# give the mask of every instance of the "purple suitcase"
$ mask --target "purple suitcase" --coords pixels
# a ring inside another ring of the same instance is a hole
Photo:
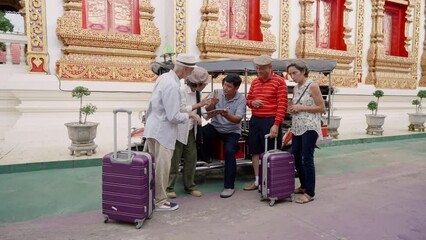
[[[110,219],[119,221],[135,223],[137,229],[141,228],[145,220],[151,218],[154,207],[154,160],[152,155],[147,152],[134,152],[130,151],[130,135],[131,111],[123,109],[117,109],[113,111],[114,113],[114,152],[108,154],[103,157],[102,168],[102,209],[105,224]],[[129,131],[128,150],[117,151],[117,112],[127,112],[129,119]]]
[[[270,133],[265,136],[265,153],[260,155],[259,168],[259,182],[259,192],[261,195],[261,200],[269,199],[270,201],[269,205],[273,206],[277,200],[282,200],[289,199],[291,202],[293,196],[295,184],[294,175],[294,157],[291,153],[283,151],[277,149],[277,141],[275,138],[275,149],[273,150],[267,151],[267,144]]]

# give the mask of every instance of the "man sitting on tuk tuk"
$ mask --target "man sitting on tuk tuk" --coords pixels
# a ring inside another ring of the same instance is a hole
[[[238,144],[241,134],[241,130],[240,123],[246,113],[246,100],[244,96],[237,91],[242,81],[239,75],[232,74],[226,76],[222,81],[222,89],[216,89],[210,97],[208,105],[205,108],[207,112],[207,119],[211,118],[211,122],[202,128],[203,140],[203,153],[207,155],[202,157],[204,161],[210,158],[210,147],[213,140],[222,140],[224,146],[225,162],[224,190],[221,192],[220,197],[225,198],[231,197],[235,192],[234,187],[237,169],[235,156],[239,149],[239,144]]]

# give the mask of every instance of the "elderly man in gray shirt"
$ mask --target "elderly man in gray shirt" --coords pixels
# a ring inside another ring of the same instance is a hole
[[[236,175],[236,160],[235,156],[239,149],[238,143],[241,135],[241,128],[240,123],[246,113],[246,100],[244,96],[237,91],[242,81],[240,76],[232,74],[225,77],[222,82],[222,89],[216,89],[211,97],[209,105],[205,107],[208,112],[208,118],[212,118],[211,122],[203,127],[203,147],[205,153],[210,153],[210,148],[212,140],[222,140],[224,144],[225,162],[224,189],[220,195],[220,197],[225,198],[231,197],[234,193],[234,186]]]
[[[155,202],[157,211],[170,211],[178,209],[179,205],[167,200],[166,189],[168,185],[171,160],[175,146],[178,130],[178,124],[187,122],[189,118],[193,119],[201,125],[201,119],[196,113],[180,113],[180,95],[179,91],[180,85],[180,79],[187,77],[193,70],[195,66],[195,57],[188,54],[179,54],[176,58],[174,69],[160,76],[157,80],[155,84],[147,113],[147,117],[144,132],[146,139],[144,150],[153,154],[155,163]]]

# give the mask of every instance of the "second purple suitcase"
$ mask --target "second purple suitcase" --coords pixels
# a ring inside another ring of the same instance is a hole
[[[153,212],[154,206],[154,160],[152,155],[147,152],[134,152],[130,151],[130,137],[128,150],[117,151],[116,132],[116,116],[118,112],[127,112],[129,116],[129,137],[130,135],[130,121],[131,111],[122,109],[114,110],[114,152],[108,154],[104,156],[102,164],[102,212],[106,223],[110,219],[120,221],[135,223],[137,228],[141,228],[145,220],[150,218]]]
[[[270,135],[268,133],[265,137],[265,153],[260,155],[259,168],[259,191],[261,195],[261,200],[269,199],[270,201],[269,205],[273,206],[277,200],[283,200],[288,199],[292,200],[295,185],[294,174],[294,157],[291,153],[283,151],[277,149],[276,143],[275,139],[275,150],[267,151],[267,140]]]

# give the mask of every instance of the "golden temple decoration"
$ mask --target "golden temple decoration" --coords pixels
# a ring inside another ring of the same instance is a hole
[[[363,59],[364,37],[364,20],[365,16],[364,7],[364,0],[357,0],[357,13],[356,34],[356,58],[354,66],[354,71],[356,75],[359,82],[363,81],[362,80],[363,68]]]
[[[218,0],[204,0],[201,10],[202,16],[202,24],[197,33],[197,45],[201,52],[200,59],[224,58],[228,58],[232,57],[237,58],[251,58],[263,54],[272,55],[272,53],[276,51],[276,38],[270,31],[270,25],[271,17],[268,13],[268,0],[261,0],[260,4],[261,24],[260,28],[263,35],[263,41],[244,40],[228,38],[222,38],[220,35],[220,29],[218,17],[219,15],[219,9]]]
[[[327,85],[329,84],[329,80],[328,76],[326,76],[322,73],[314,72],[310,72],[308,78],[313,80],[319,84],[320,85]]]
[[[290,9],[290,5],[289,0],[281,0],[280,11],[280,48],[279,57],[282,58],[289,58],[289,44],[290,30],[289,32],[290,26],[289,28],[290,22],[290,15],[289,11]]]
[[[139,14],[140,34],[132,34],[102,31],[97,31],[83,28],[82,11],[82,0],[64,0],[64,15],[58,19],[56,32],[59,39],[63,42],[64,46],[62,50],[65,55],[56,63],[58,76],[64,80],[119,81],[146,82],[154,81],[157,77],[150,69],[150,63],[154,60],[156,56],[155,52],[160,44],[160,37],[158,28],[154,25],[153,18],[154,9],[149,0],[139,0]]]
[[[187,32],[186,11],[186,0],[176,0],[175,13],[175,17],[176,21],[175,26],[175,45],[176,53],[185,53],[187,49],[187,38],[186,40]]]
[[[415,89],[417,80],[412,75],[412,68],[415,63],[415,53],[413,53],[414,48],[410,51],[411,40],[410,33],[406,30],[405,35],[406,39],[405,44],[408,53],[408,57],[403,57],[386,55],[385,52],[383,28],[384,16],[384,8],[385,0],[372,0],[372,30],[369,51],[368,49],[367,60],[369,64],[369,70],[366,81],[366,84],[373,84],[378,88],[407,89]],[[412,23],[412,9],[417,9],[420,5],[415,2],[415,0],[410,0],[407,10],[406,21],[407,22],[406,29],[410,29],[408,24]]]
[[[45,74],[49,72],[48,65],[47,43],[46,30],[46,17],[45,0],[32,0],[24,2],[28,5],[25,6],[26,29],[28,33],[27,36],[28,40],[27,45],[28,45],[27,54],[28,71],[34,73],[43,73]]]
[[[315,14],[313,10],[313,5],[316,0],[300,0],[299,3],[301,7],[299,28],[299,37],[296,43],[296,56],[299,58],[311,58],[332,59],[337,61],[337,65],[332,75],[332,85],[340,87],[357,87],[358,83],[357,78],[353,69],[352,64],[356,57],[356,49],[354,44],[350,41],[352,28],[349,25],[349,15],[353,10],[351,7],[353,1],[347,0],[345,2],[344,17],[344,39],[347,49],[346,51],[321,48],[316,47],[316,42],[314,34],[314,25]]]
[[[20,7],[15,8],[18,9],[19,9],[19,13],[25,20],[26,21],[27,21],[26,16],[26,0],[19,0],[19,3]],[[27,32],[26,29],[26,24],[24,24],[25,32]]]
[[[425,35],[423,43],[423,53],[421,59],[421,78],[418,85],[420,86],[418,87],[426,87],[426,35]],[[425,23],[424,29],[426,32],[426,17],[425,20],[424,25]],[[426,16],[426,8],[425,6],[424,13]]]
[[[418,63],[421,56],[419,54],[420,31],[420,26],[421,26],[420,22],[421,12],[421,5],[420,0],[415,0],[416,2],[416,7],[414,8],[414,12],[413,33],[413,43],[412,48],[413,58],[415,59],[415,63],[412,66],[412,73],[411,73],[413,78],[416,79],[418,78]]]
[[[95,81],[111,81],[134,82],[139,82],[142,80],[148,80],[153,77],[150,68],[151,60],[142,58],[130,58],[126,56],[118,56],[96,55],[76,54],[78,53],[71,55],[66,55],[56,64],[62,66],[58,70],[58,75],[65,79],[72,79],[76,80],[87,79]],[[88,62],[91,64],[82,64]]]

